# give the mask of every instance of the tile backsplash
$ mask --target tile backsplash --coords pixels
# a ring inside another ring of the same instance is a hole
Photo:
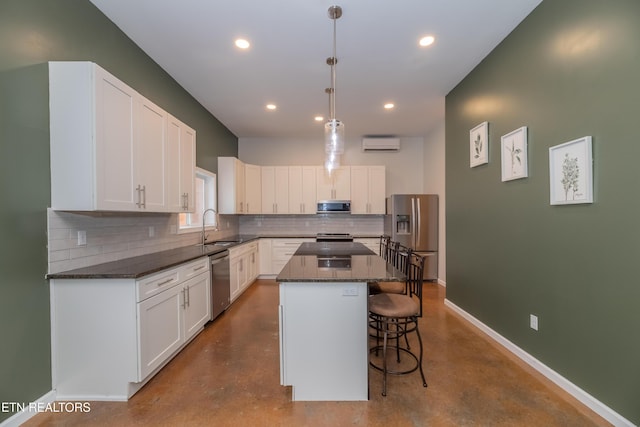
[[[199,243],[201,238],[200,231],[177,234],[178,214],[161,214],[93,212],[79,212],[56,211],[49,209],[47,214],[48,224],[48,253],[49,257],[48,268],[50,274],[88,266],[176,248]],[[209,240],[219,239],[238,233],[238,220],[236,216],[228,216],[220,215],[220,232],[207,232]],[[78,232],[84,232],[86,236],[86,244],[78,245]]]
[[[353,235],[372,236],[377,236],[383,233],[383,215],[376,215],[324,214],[320,215],[246,215],[240,217],[240,229],[242,233],[265,236],[274,235],[314,235],[319,232],[349,233]]]
[[[199,243],[201,238],[200,231],[177,234],[178,214],[161,214],[93,212],[78,212],[56,211],[49,209],[47,214],[48,224],[48,272],[55,273],[176,248]],[[378,215],[220,215],[220,232],[207,232],[209,240],[221,239],[236,234],[247,234],[265,236],[314,235],[318,232],[345,232],[358,236],[377,236],[383,233],[383,216]],[[84,232],[87,242],[79,245],[78,233]]]

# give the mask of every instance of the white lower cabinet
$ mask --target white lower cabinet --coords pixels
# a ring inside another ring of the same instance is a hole
[[[207,256],[176,267],[158,272],[138,280],[132,279],[54,279],[50,281],[51,303],[53,387],[59,400],[107,400],[126,401],[135,393],[164,365],[201,330],[210,317],[211,308],[209,262]]]
[[[253,282],[257,278],[259,269],[259,260],[258,241],[253,241],[248,243],[236,246],[229,249],[230,268],[230,298],[232,302],[240,296]]]
[[[277,275],[287,263],[301,244],[305,242],[314,242],[315,238],[260,238],[260,245],[261,249],[260,256],[260,274],[265,275]]]
[[[159,366],[184,343],[184,338],[181,326],[183,289],[177,285],[138,304],[138,316],[140,336],[139,341],[139,380],[143,379]]]
[[[185,343],[189,341],[203,326],[210,318],[210,293],[209,276],[208,272],[194,277],[144,301],[138,303],[138,314],[140,337],[140,362],[139,371],[141,380],[145,378],[163,363]]]
[[[380,238],[354,238],[354,242],[361,243],[374,252],[379,255],[380,242]]]

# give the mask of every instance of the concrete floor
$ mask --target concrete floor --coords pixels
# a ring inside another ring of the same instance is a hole
[[[41,413],[29,420],[27,426],[350,426],[604,426],[609,424],[526,365],[490,341],[473,327],[443,306],[445,288],[431,283],[425,284],[424,314],[420,326],[425,344],[425,372],[429,386],[423,389],[418,373],[400,377],[389,377],[387,398],[381,396],[382,375],[370,368],[370,401],[363,402],[290,402],[290,388],[279,386],[278,321],[278,286],[273,280],[258,280],[234,304],[227,312],[210,325],[128,402],[92,402],[89,413]]]

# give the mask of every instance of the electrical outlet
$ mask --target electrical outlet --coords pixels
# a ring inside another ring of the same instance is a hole
[[[148,230],[149,237],[154,237],[155,235],[155,230],[154,226],[150,226],[149,225]]]
[[[535,330],[538,331],[538,318],[536,315],[532,314],[530,314],[530,327]]]
[[[86,231],[82,230],[79,230],[77,233],[77,245],[79,246],[83,246],[87,244],[86,235]]]
[[[357,296],[358,294],[358,290],[356,286],[351,286],[343,288],[343,291],[342,295],[345,296]]]

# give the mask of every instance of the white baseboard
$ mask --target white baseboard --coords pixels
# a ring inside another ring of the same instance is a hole
[[[514,344],[462,309],[449,300],[445,299],[445,305],[478,328],[496,342],[529,365],[592,410],[616,427],[635,427],[634,424],[595,398],[535,358]]]
[[[0,427],[17,427],[24,423],[29,419],[38,414],[36,408],[45,406],[56,401],[56,394],[54,390],[52,390],[33,402],[16,402],[14,403],[24,406],[25,409],[16,413],[12,416],[1,423],[0,422]],[[31,406],[33,404],[36,406]]]

